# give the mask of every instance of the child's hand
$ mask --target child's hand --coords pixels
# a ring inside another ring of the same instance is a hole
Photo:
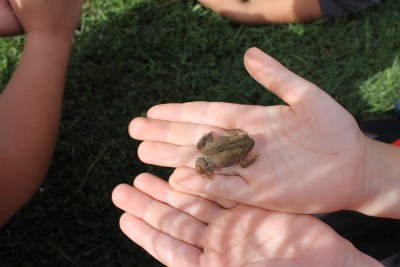
[[[10,4],[9,0],[0,0],[0,36],[11,36],[20,34],[23,32],[22,28],[17,19],[10,5]]]
[[[147,251],[154,257],[167,266],[270,266],[278,267],[297,266],[322,266],[343,266],[382,266],[372,258],[360,252],[349,242],[341,237],[329,227],[316,218],[306,215],[301,215],[271,211],[241,204],[231,208],[224,208],[204,198],[180,192],[173,189],[164,181],[150,174],[141,174],[134,180],[134,187],[124,184],[117,186],[112,195],[113,202],[118,207],[125,211],[120,220],[120,228],[129,238]]]
[[[68,39],[71,39],[79,21],[82,1],[80,0],[10,0],[11,5],[14,12],[26,33],[28,35],[35,33],[43,35],[56,36],[64,36]]]
[[[274,59],[256,49],[252,49],[246,53],[245,60],[246,68],[255,79],[289,104],[269,107],[210,102],[196,102],[180,104],[168,104],[156,106],[150,109],[146,118],[137,118],[130,124],[130,133],[133,138],[145,141],[139,146],[138,154],[142,161],[152,164],[173,167],[178,167],[170,179],[171,186],[177,189],[207,197],[211,199],[223,199],[243,203],[268,209],[299,213],[311,213],[328,212],[343,209],[358,209],[367,199],[374,173],[367,170],[369,154],[366,146],[370,141],[361,132],[353,117],[328,95],[316,86],[286,69]],[[196,159],[200,154],[195,145],[197,141],[204,133],[213,131],[216,135],[233,128],[238,128],[247,132],[255,141],[254,151],[260,154],[252,166],[242,169],[238,164],[224,168],[217,168],[212,176],[213,180],[203,179],[194,169]]]

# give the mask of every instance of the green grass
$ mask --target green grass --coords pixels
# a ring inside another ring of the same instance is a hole
[[[110,197],[114,187],[121,182],[131,183],[136,174],[148,171],[167,178],[170,170],[140,163],[136,154],[138,142],[130,139],[127,133],[127,125],[132,118],[144,115],[148,108],[158,103],[200,100],[266,105],[281,103],[277,98],[253,81],[243,67],[243,54],[250,46],[257,46],[275,57],[288,67],[323,88],[343,105],[358,119],[390,116],[393,101],[400,96],[399,82],[400,1],[388,0],[362,13],[329,21],[319,21],[314,23],[250,27],[233,24],[191,1],[171,0],[155,1],[91,0],[85,2],[81,27],[76,37],[68,75],[60,132],[52,164],[42,188],[32,201],[0,231],[0,266],[160,266],[157,262],[126,238],[118,229],[118,218],[121,212],[112,205]],[[17,63],[23,44],[23,38],[0,40],[0,86],[4,87]]]

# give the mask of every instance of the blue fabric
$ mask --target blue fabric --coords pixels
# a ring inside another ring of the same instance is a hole
[[[349,13],[355,13],[360,11],[374,4],[380,3],[379,2],[379,0],[320,0],[320,3],[322,15],[323,18],[332,18]]]

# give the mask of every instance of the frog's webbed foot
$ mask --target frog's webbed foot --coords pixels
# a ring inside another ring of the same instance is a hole
[[[207,179],[211,181],[213,181],[212,174],[203,174],[202,177],[203,175],[203,179]]]
[[[205,147],[206,143],[212,142],[213,141],[212,132],[210,132],[205,134],[198,140],[197,144],[197,148],[199,149],[203,149]]]
[[[203,168],[202,170],[202,167],[200,167],[202,171],[198,173],[200,173],[202,175],[203,179],[207,179],[213,181],[212,175],[213,173],[206,172]]]
[[[254,163],[256,159],[260,154],[259,152],[251,152],[247,155],[247,159],[244,157],[243,156],[240,160],[240,164],[241,168],[245,168],[249,166]]]

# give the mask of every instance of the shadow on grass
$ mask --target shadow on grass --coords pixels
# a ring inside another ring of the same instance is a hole
[[[76,40],[68,77],[59,139],[51,168],[40,192],[0,233],[0,256],[3,266],[158,266],[158,263],[122,235],[118,227],[119,212],[111,203],[111,192],[116,185],[123,182],[130,183],[137,174],[146,171],[168,178],[169,170],[141,164],[136,154],[138,142],[131,140],[127,133],[127,126],[132,117],[145,115],[147,108],[159,103],[204,100],[266,105],[280,103],[277,98],[268,93],[251,79],[243,67],[242,58],[245,50],[252,46],[257,46],[269,53],[297,73],[322,87],[359,118],[363,116],[366,105],[358,89],[359,85],[377,73],[391,66],[400,46],[399,24],[391,19],[397,17],[400,5],[393,0],[360,15],[324,22],[318,22],[302,25],[274,25],[263,27],[249,27],[232,24],[190,1],[140,1],[136,4],[122,4],[117,8],[111,9],[106,2],[100,7],[86,7],[82,29]]]

